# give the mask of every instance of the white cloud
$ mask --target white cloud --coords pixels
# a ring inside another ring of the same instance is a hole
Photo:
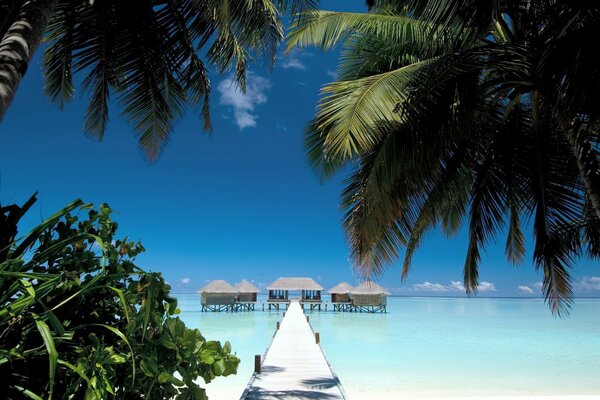
[[[481,292],[496,292],[495,284],[490,282],[483,281],[479,283],[478,287],[478,291]]]
[[[517,287],[517,290],[524,294],[533,294],[534,292],[534,290],[530,287],[525,285],[521,285]]]
[[[181,283],[185,285],[190,283],[190,281],[191,281],[189,277],[185,277],[181,279]]]
[[[465,288],[463,283],[459,281],[451,281],[451,283],[449,287],[451,290],[458,291],[465,291]]]
[[[426,281],[425,282],[418,284],[414,284],[412,285],[412,289],[418,291],[443,292],[447,292],[448,288],[444,285],[437,283],[433,283]]]
[[[464,292],[465,288],[463,283],[459,281],[452,281],[447,285],[425,281],[425,282],[417,284],[413,284],[410,290],[413,291],[436,292]],[[484,281],[480,283],[478,288],[479,292],[496,292],[495,284],[490,282]]]
[[[583,277],[580,281],[576,283],[575,288],[585,291],[599,291],[600,289],[600,277],[596,276],[590,277],[585,276],[587,277]]]
[[[308,70],[307,65],[303,62],[303,58],[312,57],[313,54],[304,50],[298,48],[294,48],[291,52],[285,55],[281,65],[285,69],[295,69],[304,71]]]
[[[337,71],[333,70],[327,70],[327,76],[328,76],[334,80],[337,80],[339,77],[339,75]]]
[[[290,56],[282,63],[282,67],[285,69],[290,69],[307,70],[307,66],[303,63],[297,58]]]
[[[538,290],[538,291],[542,291],[543,287],[543,283],[541,282],[535,282],[531,285],[530,285],[531,287]]]
[[[269,282],[265,282],[263,281],[257,282],[253,281],[251,282],[257,285],[259,289],[265,290]]]
[[[232,77],[226,79],[220,82],[217,89],[220,93],[220,104],[233,107],[235,121],[240,129],[256,126],[256,121],[257,117],[253,112],[256,105],[265,103],[267,100],[266,92],[271,86],[270,81],[252,73],[248,73],[247,78],[246,93],[243,93]]]

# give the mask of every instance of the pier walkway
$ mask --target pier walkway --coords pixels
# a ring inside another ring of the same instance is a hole
[[[298,399],[346,399],[341,383],[330,367],[299,303],[292,300],[276,334],[260,365],[260,373],[254,373],[246,389],[242,395],[241,400]]]

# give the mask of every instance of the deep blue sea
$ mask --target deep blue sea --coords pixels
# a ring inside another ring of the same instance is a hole
[[[399,399],[421,397],[523,396],[568,395],[600,395],[600,299],[577,299],[568,318],[555,318],[541,299],[457,298],[433,298],[389,297],[388,312],[384,314],[313,312],[310,319],[315,331],[320,332],[323,350],[350,398]],[[283,311],[263,311],[259,302],[255,312],[220,313],[200,312],[200,298],[198,294],[177,295],[182,318],[188,326],[198,328],[207,339],[228,340],[241,360],[238,374],[232,377],[218,378],[206,387],[211,400],[239,399],[252,373],[254,355],[264,353],[275,330],[276,321],[281,320]]]

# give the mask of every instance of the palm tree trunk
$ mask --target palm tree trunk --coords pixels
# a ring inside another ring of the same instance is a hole
[[[598,158],[598,154],[592,146],[586,136],[587,132],[583,129],[576,127],[567,130],[567,138],[575,156],[580,174],[582,176],[586,191],[596,215],[600,220],[600,163]]]
[[[57,0],[26,0],[21,3],[20,9],[14,21],[9,21],[10,26],[0,40],[0,121],[2,120],[27,69],[34,52],[38,45],[53,13]]]

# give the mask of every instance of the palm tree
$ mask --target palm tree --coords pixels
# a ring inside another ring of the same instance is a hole
[[[29,62],[39,42],[51,16],[56,2],[52,0],[30,1],[18,1],[2,0],[0,4],[0,121],[1,121],[14,96],[16,89],[26,70]]]
[[[140,147],[150,160],[155,160],[168,140],[174,123],[189,106],[196,108],[203,117],[205,130],[210,130],[209,105],[210,84],[207,65],[215,66],[218,72],[233,70],[235,78],[244,91],[247,62],[258,57],[265,57],[273,63],[279,43],[283,38],[281,11],[301,11],[314,5],[314,0],[271,1],[205,0],[0,0],[0,121],[6,112],[36,48],[47,31],[45,40],[48,44],[44,56],[46,91],[49,97],[61,105],[72,98],[75,88],[73,76],[80,73],[82,79],[82,89],[89,94],[89,104],[85,116],[85,130],[87,134],[102,140],[108,122],[110,96],[115,93],[122,112],[139,136]]]
[[[402,277],[407,278],[412,257],[426,232],[440,225],[445,234],[454,235],[466,219],[470,237],[464,269],[464,280],[467,293],[476,293],[481,250],[503,231],[507,231],[506,256],[511,263],[520,263],[524,255],[523,221],[532,220],[535,241],[533,255],[535,267],[543,270],[545,295],[554,313],[567,312],[572,294],[569,271],[580,256],[600,257],[600,182],[597,90],[600,84],[598,67],[593,61],[593,33],[600,31],[600,7],[593,2],[496,0],[491,2],[430,0],[409,0],[401,2],[378,1],[368,14],[308,11],[295,23],[289,37],[289,47],[315,45],[327,50],[341,43],[340,79],[324,87],[320,107],[305,136],[309,157],[321,175],[332,175],[350,162],[356,166],[341,197],[346,212],[344,224],[356,269],[366,277],[380,273],[405,250]]]

